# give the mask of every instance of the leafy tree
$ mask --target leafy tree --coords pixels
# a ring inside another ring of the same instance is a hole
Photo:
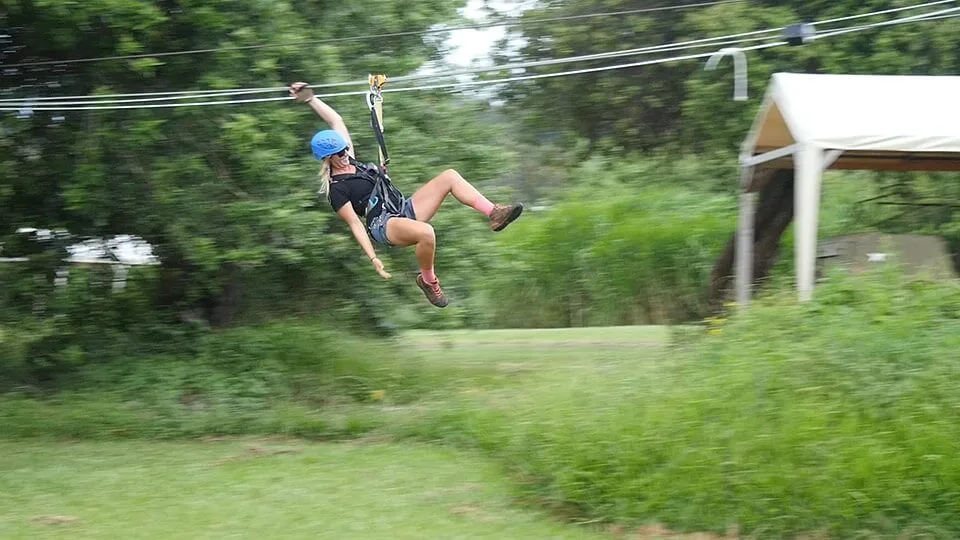
[[[773,71],[946,74],[955,72],[960,61],[960,19],[955,18],[881,27],[822,39],[797,47],[778,47],[748,52],[750,102],[732,101],[733,69],[726,59],[717,71],[704,71],[704,58],[561,77],[530,80],[505,88],[501,93],[534,134],[554,133],[588,139],[593,147],[645,152],[678,147],[700,153],[735,151],[751,121]],[[568,16],[678,6],[629,0],[545,2],[524,13],[514,31],[505,38],[498,60],[501,64],[552,59],[645,47],[780,28],[799,22],[820,21],[902,7],[900,2],[875,0],[869,2],[747,1],[724,3],[712,6],[642,12],[615,16],[563,19]],[[715,51],[726,45],[706,45],[692,49],[529,68],[530,73],[552,73]],[[933,7],[821,25],[817,33],[914,15],[937,9]],[[783,39],[781,30],[765,34],[767,41],[744,41],[743,47]],[[512,50],[505,45],[521,37],[523,46]],[[764,36],[753,35],[740,38],[746,40]],[[561,18],[543,23],[545,18]]]
[[[17,228],[28,226],[70,231],[73,240],[129,234],[148,240],[161,260],[159,269],[130,272],[132,284],[124,294],[109,293],[109,278],[77,269],[70,276],[69,294],[58,296],[52,283],[62,255],[50,250],[40,267],[5,266],[1,323],[25,329],[15,339],[26,358],[36,358],[45,347],[54,370],[68,364],[64,352],[97,332],[98,323],[130,336],[152,325],[196,321],[222,326],[294,314],[319,314],[368,329],[390,315],[404,302],[424,300],[412,283],[413,255],[407,252],[389,262],[395,280],[386,283],[376,276],[346,227],[316,194],[319,168],[309,151],[309,138],[323,123],[308,107],[289,101],[244,104],[84,111],[33,111],[0,115],[0,243],[6,244],[5,256],[16,255]],[[376,35],[423,30],[451,19],[462,2],[377,0],[363,5],[323,1],[193,1],[100,0],[73,2],[0,0],[8,40],[3,65],[36,64],[3,69],[2,98],[32,99],[37,97],[242,88],[281,88],[298,79],[315,83],[362,81],[348,90],[366,90],[367,73],[409,74],[438,56],[438,43],[413,33],[381,38]],[[392,175],[407,194],[444,168],[455,167],[479,185],[499,181],[512,155],[498,126],[482,121],[488,112],[485,104],[455,98],[444,92],[386,93],[385,116]],[[439,269],[468,296],[469,261],[488,258],[483,222],[466,209],[444,215]],[[350,125],[361,160],[376,161],[377,153],[362,95],[329,98]],[[68,60],[131,55],[144,57],[86,62]],[[219,49],[196,54],[166,55],[162,53],[199,49]],[[266,96],[286,97],[285,89]],[[395,251],[379,247],[386,257]]]
[[[231,321],[243,280],[261,270],[291,272],[295,287],[307,286],[317,294],[353,300],[364,298],[358,283],[371,277],[365,266],[355,266],[359,252],[323,201],[315,201],[317,171],[306,141],[321,122],[308,108],[277,102],[261,104],[68,112],[35,111],[29,118],[3,117],[3,152],[0,225],[5,236],[22,224],[63,228],[80,237],[128,234],[141,236],[155,246],[163,263],[159,291],[160,304],[184,309],[202,307],[215,323]],[[430,1],[411,6],[392,1],[379,1],[358,6],[333,2],[222,2],[104,0],[67,5],[60,2],[2,2],[16,47],[4,63],[43,62],[130,54],[159,53],[145,58],[23,67],[5,71],[5,98],[253,87],[282,87],[296,79],[317,83],[365,79],[368,72],[409,73],[436,55],[436,46],[415,35],[319,43],[357,35],[422,30],[453,16],[457,3]],[[495,177],[495,147],[475,144],[481,129],[463,126],[472,115],[442,96],[388,95],[387,127],[398,178],[406,190],[425,179],[427,169],[455,163],[479,179]],[[361,96],[330,100],[348,120],[365,159],[377,159]],[[166,51],[224,48],[202,54],[161,56]],[[264,43],[271,47],[243,48]]]

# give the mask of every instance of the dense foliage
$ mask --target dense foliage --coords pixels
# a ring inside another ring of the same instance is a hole
[[[855,536],[953,538],[959,533],[954,508],[960,465],[957,455],[960,372],[953,353],[960,342],[960,285],[906,278],[897,268],[857,275],[832,272],[812,302],[801,304],[789,287],[756,302],[749,311],[710,319],[707,332],[679,330],[667,354],[650,355],[633,347],[587,354],[580,348],[570,352],[580,356],[575,374],[561,371],[542,384],[525,386],[522,392],[462,394],[455,404],[433,409],[428,420],[408,427],[409,435],[453,442],[483,449],[506,463],[530,497],[576,520],[594,520],[637,525],[661,523],[678,532],[711,532],[722,535],[731,529],[751,538],[847,538]]]
[[[810,305],[794,303],[789,229],[770,296],[732,319],[712,318],[710,332],[654,358],[626,342],[594,355],[590,346],[535,348],[521,338],[477,348],[421,338],[443,361],[424,367],[411,351],[411,339],[374,340],[395,330],[689,323],[707,314],[706,290],[714,262],[736,227],[737,147],[749,127],[771,74],[777,71],[946,74],[960,69],[960,17],[871,29],[749,54],[749,102],[732,101],[733,71],[727,59],[716,72],[703,70],[704,58],[505,84],[475,94],[425,90],[387,94],[384,109],[392,176],[407,194],[443,169],[454,167],[496,201],[524,200],[528,211],[508,230],[493,235],[479,214],[449,200],[434,222],[438,239],[437,270],[452,305],[435,310],[414,285],[415,262],[410,250],[378,249],[394,279],[379,280],[346,227],[316,195],[318,170],[307,140],[323,124],[307,107],[288,101],[195,107],[76,111],[21,110],[0,114],[0,256],[29,259],[0,266],[0,436],[112,437],[277,434],[327,438],[355,436],[373,429],[476,446],[503,461],[537,501],[587,521],[660,522],[679,530],[718,531],[734,524],[761,538],[825,532],[844,537],[869,532],[956,537],[957,426],[958,287],[890,274],[830,278]],[[0,0],[0,99],[237,88],[282,88],[298,79],[321,84],[356,80],[363,91],[368,72],[406,75],[428,67],[444,72],[442,39],[418,32],[457,21],[460,2],[379,0],[357,4],[319,0]],[[903,1],[736,1],[676,10],[672,3],[631,0],[542,1],[516,18],[496,62],[536,61],[728,35],[902,7]],[[955,174],[879,174],[829,173],[821,213],[822,235],[871,230],[941,234],[960,262],[959,184]],[[128,270],[63,263],[69,247],[83,240],[132,235],[149,243],[160,263]],[[328,99],[348,122],[361,160],[377,159],[361,95]],[[713,51],[710,47],[528,68],[527,75]],[[818,25],[818,33],[917,13],[909,11]],[[547,367],[522,389],[519,383],[538,361]],[[576,19],[567,16],[631,10],[644,12]],[[563,353],[574,371],[550,371]],[[138,57],[74,63],[67,60],[132,55]]]
[[[770,74],[777,70],[892,73],[951,73],[960,63],[957,18],[870,29],[797,46],[750,52],[750,102],[732,101],[732,67],[705,72],[701,59],[497,85],[501,106],[474,95],[428,90],[387,94],[385,112],[393,175],[406,193],[447,167],[454,167],[496,200],[523,199],[530,209],[518,223],[499,235],[491,235],[478,214],[449,201],[435,223],[440,244],[437,268],[453,304],[444,311],[431,308],[411,282],[416,267],[410,252],[380,248],[395,279],[379,281],[345,227],[316,196],[317,170],[306,140],[322,123],[308,108],[285,101],[202,107],[8,113],[0,117],[0,256],[32,256],[30,264],[0,265],[4,283],[0,313],[7,368],[39,379],[68,366],[135,355],[142,343],[171,345],[198,329],[262,322],[285,316],[319,315],[359,332],[399,327],[545,326],[668,322],[701,317],[708,269],[735,225],[736,148],[751,120]],[[77,3],[2,0],[4,35],[3,64],[41,63],[3,69],[2,97],[17,98],[177,90],[282,87],[295,80],[315,82],[363,81],[367,73],[408,74],[429,64],[443,72],[441,39],[414,32],[457,21],[456,4],[434,1],[409,6],[390,0],[357,6],[323,1],[217,2],[117,0]],[[801,20],[823,20],[900,6],[893,2],[730,2],[712,6],[576,19],[568,15],[665,7],[623,0],[543,3],[521,14],[507,36],[524,38],[519,46],[502,47],[498,62],[551,59],[776,28]],[[863,198],[888,194],[899,204],[841,216],[846,227],[932,231],[960,245],[955,209],[956,183],[921,175],[883,177],[864,189]],[[150,243],[161,265],[130,270],[123,292],[111,292],[112,270],[72,268],[67,286],[55,285],[66,245],[82,239],[132,234]],[[377,156],[360,95],[329,98],[348,121],[363,159]],[[704,48],[525,69],[531,75],[702,52]],[[818,32],[916,13],[911,11],[826,24]],[[21,226],[66,231],[45,241],[25,241]],[[137,58],[65,63],[70,60],[128,54]],[[218,49],[197,54],[162,55],[176,50]]]

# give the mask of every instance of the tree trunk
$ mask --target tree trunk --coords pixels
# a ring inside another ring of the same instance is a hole
[[[754,223],[755,227],[753,266],[752,276],[754,287],[767,278],[779,255],[781,236],[792,221],[794,212],[794,171],[790,169],[760,169],[755,172],[755,180],[761,187]],[[734,232],[712,271],[709,304],[710,309],[714,311],[719,310],[724,302],[732,297],[735,272],[735,260],[736,232]]]
[[[235,319],[239,305],[242,290],[241,277],[241,269],[236,265],[227,263],[222,270],[223,280],[222,288],[212,307],[209,318],[211,325],[216,328],[222,328],[230,325]]]

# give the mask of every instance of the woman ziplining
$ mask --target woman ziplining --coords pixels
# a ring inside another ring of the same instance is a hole
[[[325,194],[334,211],[347,223],[357,242],[371,261],[378,274],[387,280],[391,277],[376,254],[371,238],[380,245],[403,247],[414,245],[419,271],[415,281],[432,305],[443,308],[448,304],[434,269],[436,237],[430,222],[447,196],[451,194],[461,203],[486,215],[492,231],[500,231],[521,215],[523,204],[502,205],[492,203],[454,169],[447,169],[420,187],[408,198],[393,186],[382,168],[358,162],[349,132],[343,119],[333,108],[315,96],[306,83],[298,82],[290,85],[290,94],[299,102],[307,103],[331,129],[317,131],[310,142],[314,157],[321,162],[320,173],[321,181],[320,194]],[[385,151],[379,129],[374,125],[382,155]],[[365,217],[366,227],[360,220]]]

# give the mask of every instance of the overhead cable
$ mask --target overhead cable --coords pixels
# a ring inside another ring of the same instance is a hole
[[[447,78],[480,73],[495,72],[581,61],[663,52],[672,52],[701,47],[731,45],[747,42],[761,41],[770,37],[757,37],[732,41],[721,41],[752,36],[761,36],[775,32],[782,31],[783,27],[774,28],[645,47],[555,59],[532,61],[488,67],[475,68],[435,74],[414,74],[390,78],[394,82],[416,81]],[[44,97],[30,98],[29,101],[57,101],[65,104],[72,100],[105,100],[124,97],[145,98],[126,100],[130,103],[212,97],[221,97],[261,93],[272,93],[285,90],[285,86],[268,88],[178,91],[131,94],[112,94],[58,97]],[[956,0],[939,0],[939,1],[892,9],[861,14],[814,22],[818,25],[890,13],[951,2]],[[956,10],[949,9],[875,24],[880,25],[897,24],[914,20],[932,20],[931,16]],[[309,85],[315,89],[364,85],[366,80],[315,84]],[[0,99],[0,103],[21,103],[28,101],[23,98]],[[843,33],[861,30],[865,27],[857,26],[837,30]],[[178,96],[166,98],[152,99],[157,96]],[[103,103],[121,103],[110,101],[99,101]],[[943,14],[936,19],[949,17]]]
[[[504,83],[563,76],[651,65],[712,56],[714,52],[709,52],[637,62],[551,73],[519,76],[488,80],[464,81],[459,82],[383,89],[383,93],[456,88]],[[251,103],[290,100],[290,96],[219,101],[131,105],[90,105],[86,103],[76,107],[74,102],[58,102],[50,106],[46,104],[35,106],[34,100],[0,100],[0,110],[21,110],[27,108],[33,110],[95,110],[176,107]],[[644,52],[661,52],[682,50],[692,48],[693,42],[683,42],[640,49],[634,49],[542,61],[542,63],[529,62],[522,65],[528,67],[594,59],[609,58]],[[952,8],[899,19],[845,28],[814,36],[813,40],[886,26],[958,15],[959,8]],[[287,87],[196,93],[186,97],[199,99],[247,93],[258,93],[286,91]],[[757,50],[784,45],[787,41],[777,41],[739,49],[744,51]],[[324,98],[367,94],[366,91],[350,91],[317,95]],[[511,69],[509,65],[486,69],[490,71],[500,71]],[[758,34],[764,30],[736,35]],[[183,99],[179,97],[168,97],[163,99]],[[147,100],[128,100],[127,103]],[[353,84],[359,84],[366,81],[358,81]]]
[[[582,69],[552,73],[518,76],[491,80],[480,80],[397,88],[389,88],[381,90],[382,93],[389,93],[456,88],[471,86],[486,85],[565,76],[658,64],[708,57],[715,53],[710,52],[631,63]],[[186,103],[153,104],[137,105],[82,106],[51,107],[23,105],[33,110],[91,110],[152,108],[197,106],[289,100],[294,98],[286,97],[263,98],[247,100],[217,101]],[[366,91],[355,91],[329,94],[316,95],[320,98],[325,98],[354,95],[365,95]],[[757,50],[786,44],[785,40],[746,48],[741,50]],[[20,110],[24,107],[15,107],[3,106],[0,110]]]
[[[856,19],[899,12],[938,5],[956,3],[958,0],[939,0],[920,4],[912,5],[872,12],[840,17],[816,22],[815,24],[819,25],[830,24],[838,22],[843,22]]]
[[[494,68],[486,68],[458,72],[457,75],[462,75],[498,71],[506,71],[551,65],[666,52],[675,52],[698,48],[710,48],[726,45],[737,45],[749,42],[768,40],[768,36],[707,43],[682,43],[616,51],[505,65]],[[54,102],[58,105],[78,105],[86,102],[73,100],[86,100],[102,98],[96,102],[101,104],[122,103],[133,103],[204,98],[261,93],[271,93],[287,90],[287,86],[241,90],[205,91],[183,95],[172,92],[137,94],[123,94],[33,98],[39,101]],[[456,76],[452,74],[441,74],[437,75],[405,76],[391,78],[391,82],[401,82],[448,78]],[[328,84],[313,84],[309,86],[314,89],[329,88],[335,86],[360,86],[367,81],[356,80],[347,82]],[[27,101],[22,98],[16,99],[0,99],[0,105],[7,103],[23,103]],[[139,96],[154,96],[158,94],[162,96],[115,100],[108,98]]]
[[[942,17],[948,14],[956,14],[960,11],[960,7],[955,7],[927,13],[886,21],[862,25],[855,27],[835,30],[816,36],[817,39],[826,37],[830,37],[869,29],[895,25],[910,22],[927,20],[938,15]]]
[[[541,18],[522,21],[513,19],[487,23],[414,31],[407,31],[307,40],[249,45],[225,46],[221,47],[176,51],[95,57],[76,59],[25,62],[14,64],[0,64],[0,68],[13,68],[49,65],[62,65],[78,63],[149,58],[212,53],[226,51],[245,50],[343,42],[446,33],[455,31],[493,28],[497,27],[534,24],[581,19],[667,11],[674,11],[702,7],[707,7],[742,1],[743,0],[716,0],[716,1],[607,12]]]
[[[249,45],[227,46],[201,49],[120,55],[75,59],[41,61],[10,64],[0,64],[0,68],[14,68],[49,65],[61,65],[102,61],[137,59],[220,52],[225,51],[258,49],[302,45],[331,43],[416,35],[425,35],[475,29],[482,29],[508,26],[537,24],[551,22],[665,11],[674,11],[702,7],[709,7],[742,1],[743,0],[719,0],[715,1],[627,10],[541,18],[523,21],[517,20],[503,20],[494,22],[418,31],[407,31],[298,41]],[[884,14],[893,13],[952,2],[956,0],[940,0],[931,2],[820,21],[815,24],[825,24]],[[779,28],[763,31],[768,32],[783,30]]]

